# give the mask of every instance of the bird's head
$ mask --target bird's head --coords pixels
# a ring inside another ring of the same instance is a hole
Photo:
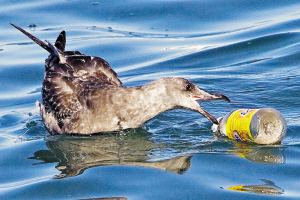
[[[217,119],[205,110],[199,105],[198,101],[223,100],[230,102],[229,98],[222,94],[213,93],[209,93],[201,89],[194,84],[188,80],[183,78],[163,78],[159,81],[164,87],[162,88],[164,88],[166,95],[169,101],[171,101],[174,103],[175,107],[189,109],[200,113],[210,121],[215,124],[219,124],[218,123]]]

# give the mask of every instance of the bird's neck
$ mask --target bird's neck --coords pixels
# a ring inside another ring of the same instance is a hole
[[[138,111],[134,114],[130,116],[134,117],[138,121],[138,123],[142,124],[146,122],[161,113],[171,109],[175,108],[175,104],[173,100],[168,95],[165,88],[161,87],[156,86],[158,85],[152,84],[151,84],[140,87],[127,88],[128,95],[130,99],[134,99],[134,102],[131,102],[131,106],[129,107],[133,108],[128,110],[133,110]]]

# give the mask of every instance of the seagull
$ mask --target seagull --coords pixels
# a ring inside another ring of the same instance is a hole
[[[78,51],[66,51],[66,34],[64,30],[58,36],[54,45],[47,41],[42,41],[20,27],[13,24],[10,24],[23,33],[40,46],[50,53],[48,57],[45,61],[45,74],[42,89],[42,101],[38,104],[41,116],[46,127],[50,134],[74,134],[89,135],[104,132],[111,132],[140,127],[146,122],[163,112],[174,109],[187,109],[197,112],[201,114],[214,124],[218,124],[217,119],[201,107],[197,101],[204,101],[221,99],[230,102],[229,98],[222,94],[209,93],[198,87],[187,79],[178,77],[165,77],[151,82],[145,85],[133,87],[125,87],[116,73],[105,60],[99,57],[85,55]]]

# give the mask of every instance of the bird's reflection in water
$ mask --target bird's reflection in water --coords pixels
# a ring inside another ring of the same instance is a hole
[[[134,166],[151,167],[178,173],[182,173],[188,169],[190,165],[190,155],[155,161],[149,161],[151,158],[151,151],[154,149],[163,148],[162,146],[153,142],[149,137],[149,133],[142,129],[136,129],[128,132],[124,135],[116,134],[107,134],[81,137],[83,136],[49,136],[46,140],[46,144],[49,150],[40,150],[34,153],[33,159],[37,159],[47,163],[59,162],[56,167],[61,173],[55,177],[57,178],[61,178],[78,175],[84,172],[85,169],[97,166],[120,165]]]
[[[285,191],[281,188],[275,185],[272,181],[264,179],[262,179],[260,180],[264,183],[263,184],[251,185],[237,185],[228,187],[227,189],[232,191],[247,192],[255,193],[260,194],[277,195],[283,194],[284,192]]]
[[[152,135],[143,129],[132,129],[123,134],[106,134],[90,136],[68,136],[64,135],[50,136],[46,139],[47,150],[40,150],[34,153],[33,159],[41,160],[46,163],[58,163],[56,167],[61,173],[55,177],[60,178],[79,175],[84,172],[85,169],[98,166],[119,165],[135,166],[150,167],[177,173],[181,173],[187,170],[190,165],[190,155],[174,157],[162,160],[159,154],[163,154],[171,149],[178,153],[190,152],[197,153],[214,153],[233,154],[250,161],[260,163],[281,164],[285,162],[285,158],[283,152],[283,147],[279,146],[261,146],[218,139],[204,142],[199,142],[199,145],[189,144],[179,142],[177,143],[168,143],[164,144],[160,141],[154,143]],[[154,158],[160,161],[150,161]]]

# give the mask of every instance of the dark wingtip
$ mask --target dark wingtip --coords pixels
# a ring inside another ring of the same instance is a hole
[[[9,24],[17,29],[19,29],[21,28],[12,23],[9,23]]]
[[[10,23],[10,25],[22,32],[24,33],[24,30],[20,27],[12,23]]]
[[[17,29],[28,37],[40,46],[46,50],[50,53],[52,53],[52,51],[50,47],[44,42],[34,36],[30,33],[18,26],[12,23],[10,23],[13,27]]]

